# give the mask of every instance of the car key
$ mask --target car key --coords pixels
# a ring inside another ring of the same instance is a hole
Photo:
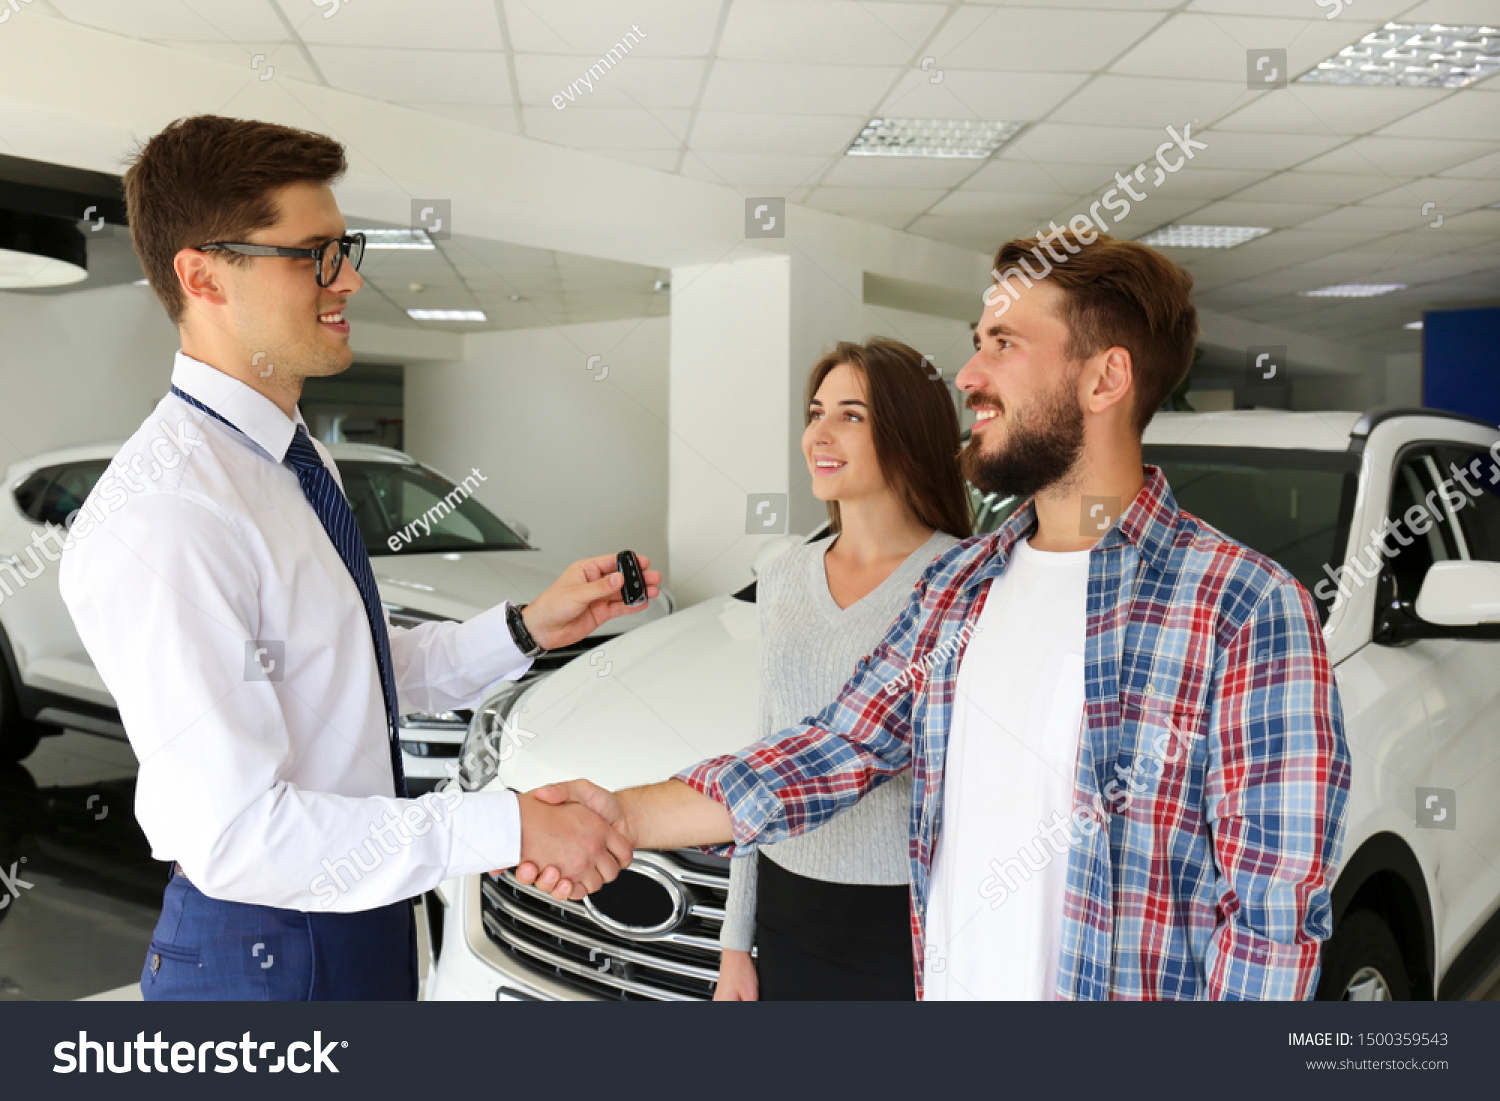
[[[622,598],[627,606],[639,605],[647,600],[647,588],[638,559],[632,551],[627,550],[617,553],[617,566],[623,577]]]

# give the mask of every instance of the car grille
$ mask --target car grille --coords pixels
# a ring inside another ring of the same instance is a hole
[[[706,1000],[712,997],[719,965],[718,934],[723,922],[728,883],[728,860],[691,851],[665,852],[636,852],[632,866],[585,902],[557,901],[535,888],[521,885],[509,871],[481,876],[481,914],[486,935],[504,952],[533,969],[539,969],[581,994],[620,1000]]]

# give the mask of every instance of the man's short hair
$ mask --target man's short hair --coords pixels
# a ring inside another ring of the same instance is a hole
[[[1003,290],[986,296],[987,312],[1017,280],[1029,286],[1035,278],[1043,278],[1065,293],[1060,317],[1070,332],[1065,354],[1071,361],[1079,362],[1117,345],[1131,352],[1135,394],[1134,420],[1137,431],[1142,433],[1156,411],[1184,379],[1193,362],[1198,330],[1197,314],[1192,300],[1193,276],[1160,253],[1139,243],[1099,234],[1087,243],[1069,230],[1053,235],[1012,240],[999,248],[992,273]]]
[[[128,220],[134,248],[150,283],[174,325],[181,323],[187,302],[173,267],[177,251],[217,241],[243,241],[249,233],[277,222],[273,192],[293,183],[332,184],[348,169],[343,145],[324,135],[264,122],[201,114],[175,121],[139,148],[124,176]],[[228,252],[221,254],[232,264],[247,264],[251,258]]]

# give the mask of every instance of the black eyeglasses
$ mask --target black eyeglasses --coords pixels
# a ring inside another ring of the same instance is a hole
[[[340,238],[332,239],[317,248],[299,248],[241,243],[215,242],[200,247],[200,251],[216,250],[236,252],[243,255],[314,259],[316,263],[316,279],[319,287],[328,287],[338,277],[346,254],[356,271],[359,269],[365,246],[365,235],[357,232]]]

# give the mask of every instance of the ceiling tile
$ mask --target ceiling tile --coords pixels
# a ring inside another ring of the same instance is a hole
[[[1452,95],[1381,129],[1379,133],[1384,136],[1438,139],[1500,140],[1500,98],[1491,93],[1468,89],[1462,89]]]
[[[818,4],[800,0],[740,0],[731,6],[716,55],[724,59],[759,61],[799,61],[841,64],[906,64],[943,17],[943,8],[928,3],[859,3],[854,0],[819,0]]]
[[[161,45],[242,68],[246,75],[261,77],[267,73],[272,74],[266,82],[280,78],[289,78],[314,83],[321,83],[319,76],[307,62],[300,49],[294,44],[282,40],[261,42],[247,41],[242,43],[191,41],[161,41]]]
[[[951,216],[943,217],[928,215],[914,221],[908,231],[918,235],[952,243],[984,253],[993,254],[1001,244],[1012,239],[1031,234],[1035,219],[1007,215],[985,216]]]
[[[965,190],[1011,190],[1036,194],[1051,193],[1061,196],[1076,196],[1102,193],[1111,182],[1116,165],[1072,164],[1013,159],[1003,154],[988,162],[962,185]]]
[[[508,133],[518,133],[520,129],[515,109],[512,105],[458,104],[416,101],[400,104],[414,110],[468,124]]]
[[[493,0],[450,0],[424,6],[418,14],[406,0],[361,0],[330,8],[327,3],[317,4],[302,0],[277,0],[296,33],[308,44],[373,47],[449,49],[458,44],[469,50],[501,50],[504,46]]]
[[[245,41],[283,41],[287,38],[285,28],[273,9],[263,4],[224,5],[221,0],[178,0],[174,3],[124,4],[116,0],[51,0],[51,5],[69,20],[124,36],[159,41],[214,41],[230,43]]]
[[[1362,205],[1389,206],[1418,209],[1430,201],[1437,205],[1428,217],[1441,214],[1447,217],[1463,211],[1483,207],[1500,200],[1500,177],[1481,180],[1436,176],[1415,179],[1372,196],[1363,201]]]
[[[1257,94],[1242,106],[1215,124],[1216,129],[1345,135],[1351,137],[1370,132],[1438,102],[1453,93],[1447,89],[1391,87],[1370,87],[1291,83],[1287,89]]]
[[[1477,179],[1486,179],[1500,177],[1500,151],[1486,153],[1470,161],[1459,163],[1450,168],[1442,170],[1439,174],[1446,177]]]
[[[1157,122],[1159,129],[1171,125],[1179,128],[1197,118],[1199,130],[1205,129],[1223,113],[1252,95],[1241,82],[1207,81],[1104,75],[1094,79],[1050,116],[1049,121],[1076,124],[1138,126],[1144,122]]]
[[[1325,152],[1341,143],[1343,139],[1333,136],[1309,134],[1273,134],[1213,131],[1197,136],[1209,145],[1209,150],[1196,150],[1195,166],[1221,168],[1273,171],[1288,168]]]
[[[812,192],[805,205],[818,209],[844,214],[863,214],[904,215],[907,221],[924,212],[946,194],[942,189],[908,189],[861,187],[854,188],[820,187]]]
[[[830,158],[771,154],[753,154],[717,151],[690,151],[682,163],[681,173],[685,176],[714,183],[751,193],[759,191],[781,194],[787,189],[808,185],[816,181],[826,168]]]
[[[641,149],[633,150],[603,149],[595,150],[600,154],[614,159],[636,164],[666,172],[675,172],[683,155],[681,149]]]
[[[987,191],[958,191],[950,194],[935,206],[930,213],[938,216],[1001,215],[1033,222],[1044,219],[1068,201],[1066,197],[1060,197],[1054,194],[1033,194]]]
[[[1417,209],[1404,209],[1396,207],[1347,206],[1305,221],[1300,228],[1311,230],[1326,229],[1332,230],[1349,229],[1393,233],[1420,228],[1427,223],[1420,218]]]
[[[1166,136],[1165,130],[1116,126],[1087,126],[1044,122],[1030,127],[1002,152],[1003,157],[1046,162],[1117,165],[1119,170],[1130,170],[1137,163],[1151,158]],[[1194,138],[1202,139],[1195,131]]]
[[[1102,68],[1164,18],[1160,11],[1094,11],[1087,16],[1087,34],[1069,33],[1057,11],[1044,7],[964,7],[957,9],[925,50],[936,59],[936,68],[973,69],[1002,71],[1095,72]]]
[[[830,116],[799,114],[758,114],[701,110],[697,115],[691,134],[691,147],[695,149],[760,153],[781,153],[797,155],[841,155],[868,120],[865,116]]]
[[[1336,209],[1330,204],[1255,203],[1227,200],[1204,207],[1195,212],[1192,224],[1211,225],[1258,226],[1272,228],[1290,227]]]
[[[932,74],[917,70],[905,72],[897,86],[878,107],[878,115],[910,118],[977,119],[1026,122],[1043,118],[1088,80],[1087,74],[1028,73],[945,70],[939,83],[932,83]]]
[[[1349,28],[1320,21],[1308,22],[1305,10],[1298,13],[1300,18],[1261,18],[1219,14],[1209,15],[1188,12],[1177,14],[1110,66],[1110,72],[1132,75],[1222,80],[1232,73],[1244,88],[1247,50],[1281,48],[1288,50],[1288,67],[1291,74],[1304,72],[1349,43]]]
[[[643,36],[638,44],[632,44],[631,52],[651,56],[706,57],[710,49],[722,6],[717,0],[632,0],[628,6],[613,0],[504,0],[504,11],[513,50],[520,52],[561,53],[604,53],[628,32]]]
[[[695,105],[706,61],[699,60],[638,57],[609,69],[589,71],[598,61],[591,55],[554,55],[520,54],[514,59],[522,103],[531,106],[550,106],[561,111],[573,105],[596,107],[689,108]]]
[[[1235,194],[1236,201],[1258,202],[1353,203],[1388,189],[1391,184],[1401,181],[1380,175],[1357,175],[1311,172],[1295,170],[1278,174]]]
[[[505,104],[512,101],[505,57],[500,53],[330,46],[310,46],[309,51],[333,88],[387,101],[426,101],[478,104]]]
[[[896,68],[718,61],[713,64],[701,104],[704,109],[764,113],[871,116],[878,101],[902,70]]]
[[[955,186],[978,169],[984,162],[976,160],[949,158],[857,157],[840,156],[820,183],[826,186],[921,188]]]
[[[1398,177],[1432,174],[1474,159],[1494,149],[1494,144],[1476,141],[1444,140],[1366,136],[1354,140],[1321,156],[1309,160],[1298,166],[1307,171],[1387,175]]]
[[[648,110],[589,107],[578,106],[559,112],[550,107],[522,107],[523,123],[528,137],[581,149],[675,149],[682,146],[689,123],[690,111],[677,109]]]

